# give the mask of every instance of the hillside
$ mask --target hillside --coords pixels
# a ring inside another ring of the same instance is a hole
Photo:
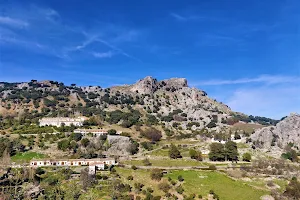
[[[53,81],[38,81],[34,80],[26,83],[0,83],[0,96],[2,100],[0,106],[0,114],[4,117],[16,117],[20,118],[26,116],[26,120],[39,118],[43,116],[59,116],[83,115],[88,117],[98,115],[102,121],[107,121],[111,120],[116,123],[125,127],[130,127],[139,122],[154,124],[162,122],[168,127],[180,127],[181,130],[201,130],[204,128],[212,129],[218,132],[222,129],[239,121],[243,121],[247,123],[255,120],[259,123],[270,124],[276,123],[276,121],[266,118],[256,118],[231,111],[229,107],[213,99],[209,98],[205,92],[198,89],[189,87],[186,79],[182,78],[173,78],[166,80],[159,81],[151,77],[147,77],[132,85],[126,85],[103,89],[99,86],[93,86],[83,87],[72,84],[69,86]],[[113,119],[116,113],[133,113],[135,110],[133,115],[118,119]]]
[[[54,191],[59,190],[65,199],[74,199],[68,195],[70,184],[75,184],[73,187],[82,200],[94,194],[96,199],[109,199],[113,196],[120,199],[219,199],[236,199],[246,192],[250,195],[246,199],[257,199],[270,193],[270,185],[278,188],[274,194],[281,196],[289,180],[299,172],[296,162],[297,152],[286,152],[285,157],[294,162],[291,164],[279,159],[264,160],[271,155],[260,150],[267,148],[258,144],[267,144],[275,138],[288,138],[275,140],[275,144],[295,142],[299,143],[296,137],[299,126],[295,126],[300,115],[289,116],[280,122],[265,117],[251,116],[232,111],[229,107],[209,97],[204,91],[189,87],[186,79],[176,78],[159,81],[151,77],[147,77],[131,85],[117,86],[105,89],[98,86],[81,87],[74,84],[69,86],[53,81],[32,81],[25,83],[0,83],[0,154],[1,162],[5,164],[0,169],[3,175],[0,187],[5,187],[18,181],[17,189],[29,184],[22,192],[16,193],[9,191],[3,192],[16,200],[21,195],[34,199],[43,195],[55,198]],[[30,160],[39,158],[46,160],[77,159],[97,160],[107,157],[116,158],[119,165],[103,167],[92,175],[87,175],[87,170],[90,166],[72,166],[67,169],[55,165],[36,168],[24,167],[28,171],[18,180],[19,165],[29,166]],[[84,134],[75,131],[76,126],[39,126],[39,119],[46,117],[58,117],[66,116],[73,117],[85,115],[82,129],[96,129],[107,130],[107,134],[102,135]],[[278,175],[282,178],[273,178],[271,185],[269,175]],[[275,158],[282,154],[275,150]],[[26,175],[35,174],[33,179]],[[227,187],[235,189],[227,192]],[[13,171],[5,169],[8,165]],[[113,187],[116,193],[110,192]],[[144,183],[145,178],[150,181]]]
[[[294,148],[298,150],[300,146],[300,115],[298,114],[291,114],[291,115],[287,117],[281,121],[275,126],[264,127],[264,128],[259,129],[253,134],[251,136],[252,141],[255,146],[261,149],[266,149],[264,150],[276,152],[276,150],[283,150],[289,145]]]

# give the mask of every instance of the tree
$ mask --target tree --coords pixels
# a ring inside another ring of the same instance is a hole
[[[182,157],[179,150],[177,148],[174,144],[171,144],[169,152],[169,157],[173,159],[182,158]]]
[[[162,136],[161,131],[158,130],[154,128],[150,128],[146,130],[141,132],[141,135],[145,137],[153,142],[156,142],[160,140]]]
[[[234,139],[236,140],[241,139],[241,137],[236,130],[234,134]]]
[[[151,175],[151,179],[158,181],[160,181],[162,179],[163,175],[163,174],[161,169],[153,169],[151,172],[150,177]]]
[[[87,147],[88,146],[90,142],[89,139],[85,138],[84,137],[81,141],[81,145],[85,147]]]
[[[178,177],[178,181],[180,181],[180,182],[184,181],[184,177],[183,179],[182,175],[179,175]]]
[[[108,135],[116,135],[117,131],[115,129],[112,129],[108,130]]]
[[[250,162],[251,160],[251,154],[247,152],[243,154],[243,161]]]
[[[74,140],[78,142],[79,141],[82,139],[82,134],[80,133],[72,133],[70,136],[70,140]]]
[[[212,143],[210,146],[210,151],[208,155],[210,160],[215,161],[224,161],[225,159],[225,154],[224,145],[220,143]]]
[[[238,155],[237,145],[236,143],[232,141],[229,141],[225,143],[225,151],[227,160],[233,161],[237,161],[238,159],[238,157],[239,153]]]
[[[199,160],[197,161],[202,161],[203,160],[201,151],[197,151],[194,149],[190,149],[189,152],[191,158],[194,159]]]

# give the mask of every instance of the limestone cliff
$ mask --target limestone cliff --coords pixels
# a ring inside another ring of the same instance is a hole
[[[294,147],[299,148],[300,148],[300,115],[298,114],[292,114],[286,118],[278,123],[276,126],[272,126],[261,128],[263,129],[258,129],[251,137],[253,144],[258,147],[261,148],[268,150],[269,149],[282,149],[287,145],[290,143],[294,144]]]

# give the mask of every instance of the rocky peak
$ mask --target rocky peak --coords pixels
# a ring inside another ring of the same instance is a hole
[[[256,131],[251,137],[252,140],[255,145],[263,148],[268,149],[272,147],[276,148],[277,147],[281,149],[286,148],[284,147],[290,143],[293,143],[295,147],[300,147],[300,115],[294,113],[287,117],[283,120],[279,122],[276,126],[273,126],[265,127]]]
[[[134,84],[130,90],[133,92],[139,91],[137,93],[146,94],[154,93],[157,89],[158,88],[157,79],[154,78],[150,76],[148,76],[143,79],[139,80],[138,82]]]
[[[184,78],[170,78],[172,79],[163,80],[159,82],[159,85],[162,87],[171,88],[180,89],[184,87],[188,87],[187,80]]]

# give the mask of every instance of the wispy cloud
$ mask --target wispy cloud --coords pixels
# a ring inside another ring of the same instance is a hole
[[[115,53],[111,51],[106,51],[108,52],[93,52],[92,55],[97,58],[110,58],[115,55]]]
[[[300,77],[298,76],[294,76],[268,75],[263,75],[253,78],[244,78],[228,80],[211,80],[196,82],[192,82],[191,85],[195,86],[199,86],[212,85],[210,86],[217,85],[234,85],[239,84],[258,83],[270,84],[289,83],[300,83]]]
[[[179,21],[187,21],[202,20],[211,20],[211,18],[199,16],[197,15],[190,15],[192,14],[187,15],[183,15],[176,13],[172,12],[171,14],[170,12],[170,16]]]
[[[293,112],[300,112],[300,96],[298,95],[300,91],[300,85],[290,84],[287,86],[280,85],[278,86],[264,86],[252,88],[240,88],[234,91],[230,98],[224,102],[228,105],[234,110],[243,112],[249,114],[274,118],[279,119]]]
[[[188,18],[178,14],[174,13],[170,13],[170,17],[171,16],[177,20],[182,21],[186,21]]]
[[[0,24],[2,24],[18,28],[23,28],[29,26],[29,23],[25,21],[19,19],[15,19],[7,16],[0,16]]]

